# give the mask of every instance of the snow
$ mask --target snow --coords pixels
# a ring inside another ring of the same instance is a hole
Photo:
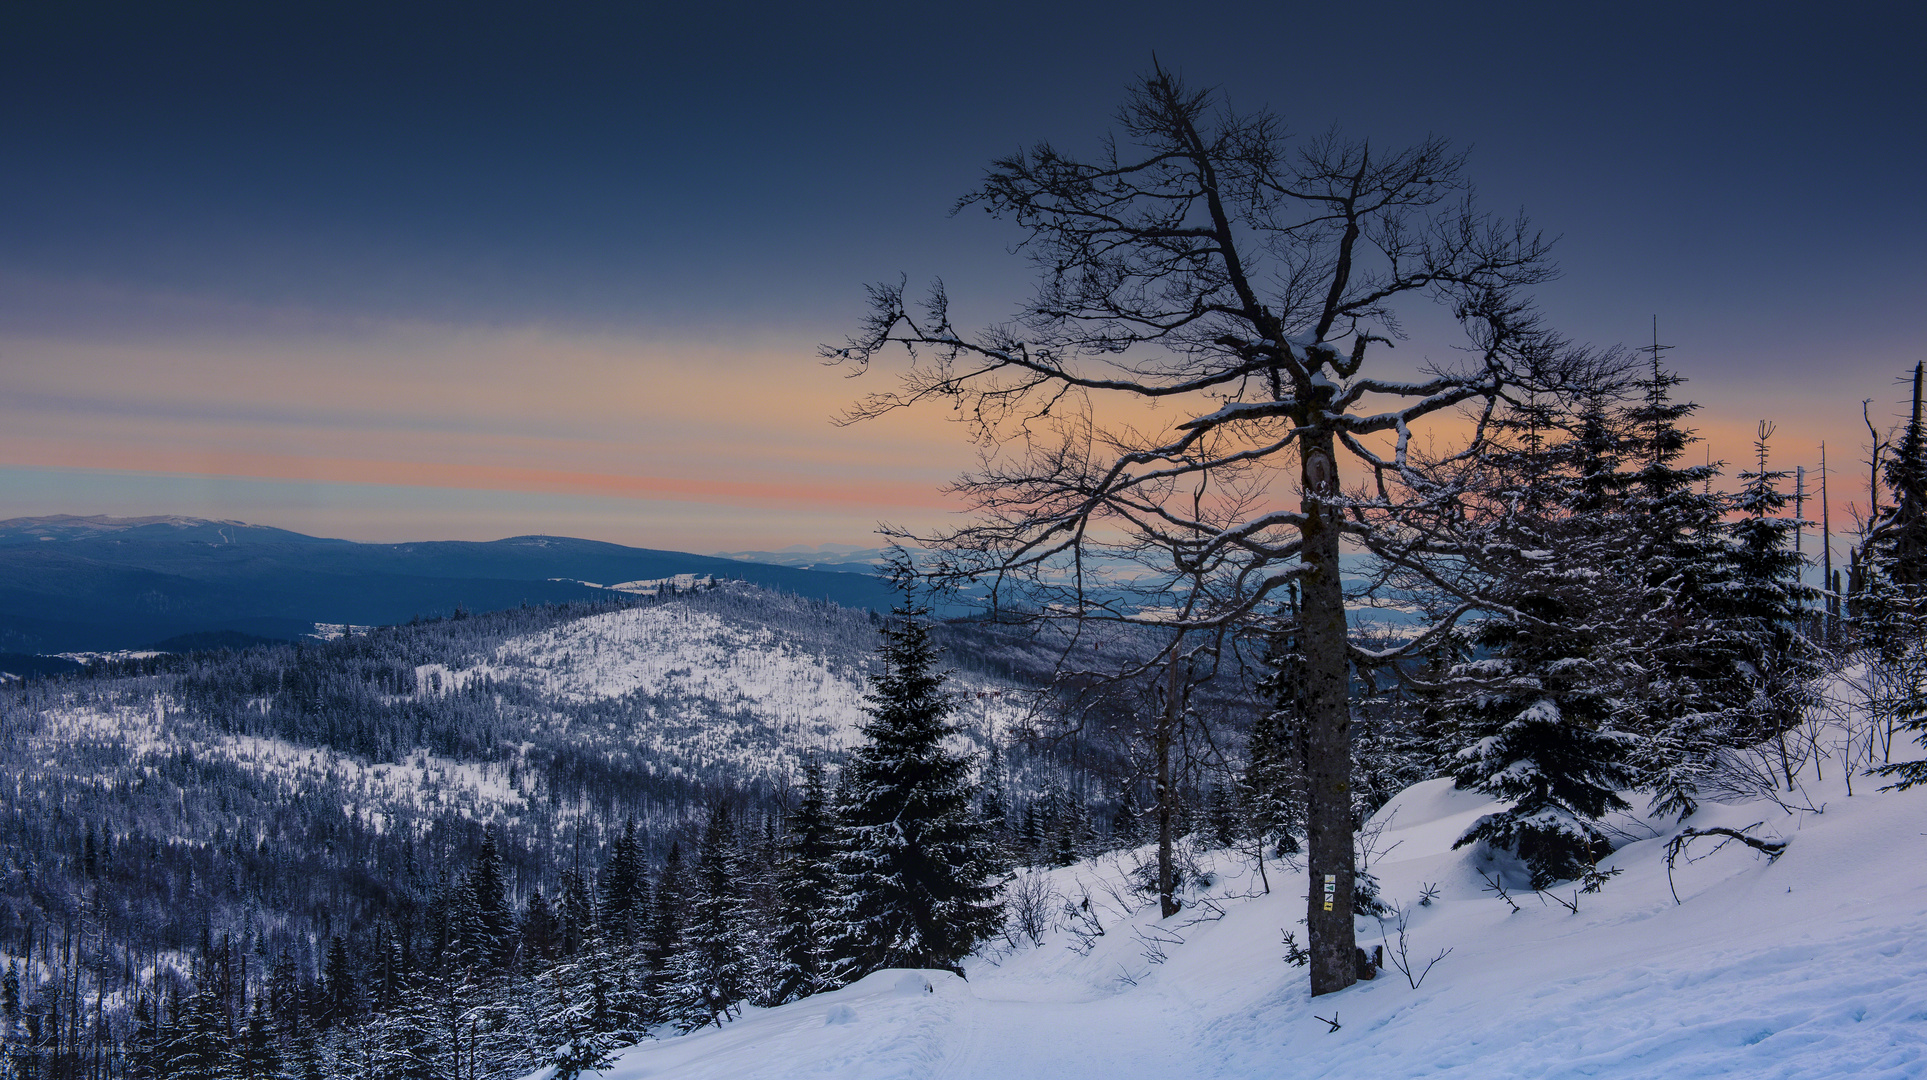
[[[529,803],[529,795],[511,783],[508,762],[461,761],[417,750],[398,762],[369,762],[327,747],[306,746],[279,739],[250,736],[222,736],[201,749],[202,760],[224,760],[255,776],[274,781],[290,798],[313,792],[337,793],[344,798],[343,812],[362,815],[383,832],[399,810],[423,822],[449,809],[479,820],[516,822]]]
[[[868,679],[865,668],[800,643],[769,627],[726,619],[685,605],[667,604],[593,615],[506,641],[483,663],[461,670],[426,664],[417,669],[417,693],[451,693],[480,679],[524,684],[555,700],[581,704],[627,700],[647,704],[648,719],[630,718],[623,737],[650,753],[673,752],[698,762],[731,762],[750,774],[765,770],[791,771],[791,759],[808,749],[845,748],[856,741]],[[1017,723],[1024,713],[1019,703],[1002,701],[1004,685],[972,675],[959,675],[951,685],[966,698],[961,718],[974,733]],[[775,739],[777,765],[751,749]]]
[[[779,726],[816,726],[826,736],[853,724],[862,698],[861,672],[836,672],[824,658],[801,649],[766,628],[732,624],[710,613],[677,604],[617,611],[575,620],[542,632],[513,639],[497,648],[493,662],[471,672],[449,673],[452,682],[485,673],[494,680],[531,682],[552,696],[579,702],[616,699],[636,693],[689,698],[738,706],[752,702],[780,710]]]
[[[191,738],[169,725],[169,713],[179,708],[163,695],[108,707],[90,706],[48,709],[44,723],[27,736],[29,748],[49,771],[57,770],[78,745],[94,744],[120,747],[132,763],[190,748],[199,761],[227,763],[254,777],[272,782],[289,800],[316,793],[334,793],[344,799],[343,810],[360,814],[380,829],[399,815],[421,823],[446,810],[479,820],[516,822],[529,805],[529,793],[510,782],[511,767],[526,764],[520,757],[486,762],[457,760],[417,749],[398,762],[371,762],[329,747],[304,745],[272,737],[220,734]],[[111,784],[113,776],[101,773],[94,781]],[[532,777],[535,772],[523,767],[522,775]]]
[[[657,579],[642,579],[605,585],[600,583],[580,579],[553,577],[546,580],[579,584],[591,588],[603,589],[645,596],[658,596],[665,587],[675,592],[684,592],[712,587],[720,583],[711,576],[685,573]]]
[[[831,633],[815,637],[739,614],[721,615],[680,602],[574,618],[488,647],[440,651],[441,661],[415,664],[412,687],[391,702],[467,693],[478,696],[470,711],[487,709],[485,688],[496,687],[497,742],[487,760],[457,760],[416,745],[387,761],[372,761],[352,752],[262,734],[229,734],[141,681],[49,706],[23,734],[33,759],[53,771],[79,746],[100,747],[133,763],[188,751],[199,761],[228,766],[294,799],[325,793],[379,830],[418,829],[444,814],[515,825],[542,799],[549,814],[567,818],[594,812],[588,801],[552,800],[535,747],[569,746],[650,775],[728,776],[747,781],[793,778],[806,754],[847,747],[856,739],[872,656],[866,633],[852,646]],[[1005,684],[974,673],[955,677],[965,741],[982,750],[992,730],[1008,730],[1024,720],[1029,700]],[[266,716],[274,703],[269,696],[247,699],[244,708]],[[510,683],[534,692],[504,705]],[[100,773],[93,782],[113,784],[111,773]]]
[[[667,578],[635,580],[608,585],[607,589],[641,595],[656,596],[666,587],[676,591],[686,591],[711,587],[716,583],[710,575],[679,574]]]
[[[1111,856],[1048,874],[1059,901],[1090,902],[1087,943],[1060,924],[1037,945],[1001,942],[967,967],[968,982],[945,973],[880,972],[848,988],[777,1009],[751,1010],[729,1026],[642,1044],[623,1053],[605,1080],[836,1077],[840,1080],[1286,1077],[1303,1078],[1826,1077],[1915,1078],[1927,1072],[1927,791],[1873,792],[1863,778],[1852,797],[1830,763],[1828,781],[1803,780],[1813,813],[1763,801],[1704,804],[1688,825],[1732,827],[1791,842],[1777,862],[1712,837],[1693,840],[1669,880],[1664,851],[1678,827],[1621,815],[1613,823],[1634,839],[1606,861],[1621,870],[1598,895],[1554,888],[1578,913],[1528,890],[1519,866],[1478,846],[1451,849],[1469,825],[1501,804],[1435,779],[1406,790],[1370,821],[1360,841],[1384,897],[1402,911],[1413,976],[1449,948],[1416,989],[1390,962],[1375,980],[1310,1001],[1303,970],[1282,962],[1281,931],[1302,929],[1306,876],[1272,860],[1266,896],[1248,858],[1229,851],[1194,856],[1215,878],[1168,921],[1125,883],[1134,855]],[[1397,948],[1400,920],[1359,920],[1360,944]],[[1516,913],[1487,888],[1484,873],[1506,883],[1521,909]]]

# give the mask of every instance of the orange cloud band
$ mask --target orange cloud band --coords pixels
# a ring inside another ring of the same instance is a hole
[[[25,468],[68,468],[317,482],[550,493],[751,506],[855,506],[881,508],[954,509],[932,487],[867,481],[836,484],[802,479],[776,482],[621,475],[563,470],[451,463],[367,460],[303,456],[144,449],[136,453],[45,442],[28,452],[13,439],[0,446],[0,463]]]

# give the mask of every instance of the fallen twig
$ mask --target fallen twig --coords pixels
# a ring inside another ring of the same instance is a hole
[[[1786,850],[1787,840],[1765,840],[1747,834],[1746,830],[1758,827],[1764,822],[1755,822],[1741,830],[1719,827],[1704,829],[1688,827],[1669,841],[1666,850],[1666,863],[1668,870],[1669,888],[1677,905],[1682,903],[1677,893],[1673,877],[1676,861],[1693,839],[1709,836],[1721,837],[1721,841],[1712,851],[1697,858],[1705,858],[1722,849],[1729,842],[1738,841],[1765,854],[1770,864]],[[1690,863],[1699,860],[1689,855],[1686,860]]]
[[[1398,935],[1397,945],[1385,947],[1385,953],[1397,969],[1406,976],[1412,989],[1418,989],[1424,978],[1434,966],[1452,952],[1451,948],[1443,949],[1414,974],[1416,963],[1408,954],[1407,916],[1401,912],[1395,924]]]
[[[1513,913],[1518,913],[1522,909],[1512,898],[1499,879],[1482,869],[1478,872],[1487,883],[1483,890],[1493,892],[1510,906]]]

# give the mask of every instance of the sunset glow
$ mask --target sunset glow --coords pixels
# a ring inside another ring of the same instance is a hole
[[[1335,124],[1393,145],[1436,131],[1471,149],[1468,171],[1494,209],[1523,206],[1558,243],[1564,276],[1541,292],[1549,320],[1579,341],[1644,346],[1656,315],[1714,460],[1745,460],[1757,420],[1776,421],[1775,464],[1815,469],[1825,439],[1840,500],[1862,488],[1863,398],[1884,427],[1927,332],[1920,244],[1918,64],[1876,55],[1913,37],[1881,17],[1673,16],[1656,39],[1636,13],[1474,20],[1416,4],[1376,29],[1372,77],[1323,49],[1304,50],[1288,75],[1262,40],[1123,12],[1099,27],[1052,15],[1022,34],[916,16],[900,38],[854,12],[775,16],[746,29],[709,16],[486,18],[462,33],[516,63],[490,66],[442,39],[426,13],[415,37],[364,36],[351,16],[293,37],[265,10],[217,26],[150,12],[110,31],[52,8],[9,18],[0,86],[9,167],[0,179],[0,514],[189,512],[369,539],[471,538],[577,530],[624,543],[710,550],[832,542],[867,544],[879,520],[934,528],[961,509],[943,490],[978,454],[940,405],[846,428],[831,422],[854,398],[893,379],[823,367],[815,349],[856,329],[868,281],[943,279],[972,326],[1004,320],[1034,280],[1008,225],[949,209],[993,157],[1042,138],[1092,145],[1125,83],[1154,53],[1248,108],[1268,103],[1303,133]],[[1412,312],[1394,358],[1412,370],[1455,355],[1437,313]],[[1311,40],[1343,40],[1341,15],[1299,15]],[[902,43],[934,35],[947,45],[930,53]]]

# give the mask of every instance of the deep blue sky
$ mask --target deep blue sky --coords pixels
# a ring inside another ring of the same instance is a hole
[[[1725,457],[1758,416],[1779,419],[1789,465],[1820,437],[1855,452],[1860,399],[1894,400],[1893,377],[1924,354],[1927,21],[1918,5],[1558,4],[884,5],[179,4],[42,3],[0,13],[0,390],[44,428],[0,445],[0,516],[62,508],[91,513],[156,507],[196,476],[191,511],[260,517],[277,505],[219,493],[204,478],[247,475],[307,486],[367,480],[376,463],[404,462],[399,482],[434,488],[437,466],[489,467],[420,504],[467,489],[468,517],[394,511],[392,499],[344,511],[347,489],[288,497],[342,515],[336,533],[389,536],[551,530],[553,481],[500,479],[509,465],[661,478],[670,487],[562,520],[623,540],[720,547],[758,521],[762,540],[856,540],[889,505],[829,515],[770,510],[746,487],[727,513],[675,507],[675,483],[749,482],[756,467],[724,410],[677,437],[732,447],[707,455],[624,441],[607,374],[630,349],[641,377],[625,407],[640,425],[665,424],[664,397],[702,392],[686,357],[710,355],[716,394],[795,379],[797,443],[759,446],[762,457],[824,461],[826,483],[862,480],[857,436],[831,434],[817,405],[850,393],[811,363],[809,345],[852,328],[866,280],[943,275],[979,319],[999,318],[1027,287],[1005,226],[946,210],[995,156],[1041,138],[1088,147],[1151,54],[1197,83],[1222,86],[1238,107],[1269,105],[1301,133],[1337,126],[1389,146],[1437,132],[1468,148],[1482,198],[1559,234],[1564,279],[1544,292],[1547,309],[1575,337],[1638,344],[1656,314]],[[584,421],[590,449],[483,448],[489,431],[540,441],[570,423],[565,406],[516,402],[530,384],[503,377],[519,355],[609,411]],[[470,348],[495,358],[473,369],[502,400],[426,403]],[[368,469],[237,465],[263,437],[266,457],[361,461]],[[946,458],[894,482],[931,485],[958,463]],[[335,392],[289,374],[336,365]],[[959,441],[903,431],[906,447]],[[259,382],[230,402],[223,387]]]

